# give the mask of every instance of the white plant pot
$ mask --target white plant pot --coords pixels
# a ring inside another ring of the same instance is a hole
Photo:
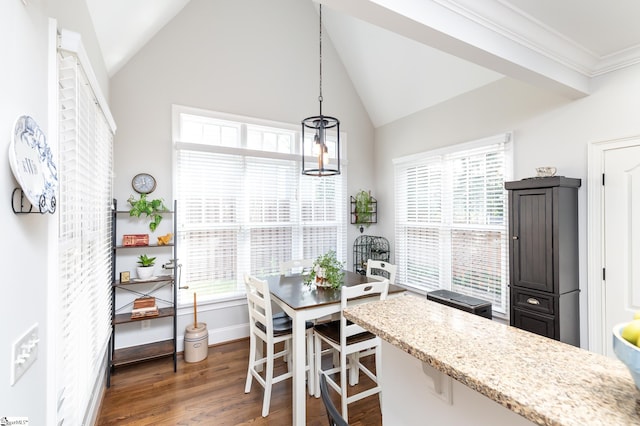
[[[317,266],[315,270],[316,270],[316,279],[315,281],[316,287],[329,287],[332,285],[326,280],[326,276],[325,269]]]
[[[154,273],[154,266],[139,266],[138,265],[137,270],[138,279],[142,280],[146,280],[152,278]]]

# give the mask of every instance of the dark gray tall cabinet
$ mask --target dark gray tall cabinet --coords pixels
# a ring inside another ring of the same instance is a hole
[[[578,218],[578,190],[582,180],[558,176],[526,179],[505,183],[505,187],[509,192],[510,311],[510,325],[576,346],[580,343],[579,320]]]

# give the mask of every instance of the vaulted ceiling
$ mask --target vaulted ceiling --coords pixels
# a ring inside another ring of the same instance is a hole
[[[630,0],[323,0],[323,23],[374,125],[378,127],[506,76],[525,81],[572,98],[588,95],[591,78],[640,62],[640,25],[636,24],[640,13],[640,1]],[[93,20],[109,74],[113,75],[148,41],[187,4],[190,0],[86,0]]]

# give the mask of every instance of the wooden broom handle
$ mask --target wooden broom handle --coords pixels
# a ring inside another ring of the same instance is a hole
[[[193,296],[194,314],[194,329],[197,328],[197,305],[196,296],[196,292],[194,292]]]

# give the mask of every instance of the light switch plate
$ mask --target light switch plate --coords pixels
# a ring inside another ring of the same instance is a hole
[[[24,373],[34,362],[37,359],[39,339],[38,334],[38,323],[35,323],[31,328],[24,333],[21,337],[16,340],[12,346],[10,385],[13,386]]]

